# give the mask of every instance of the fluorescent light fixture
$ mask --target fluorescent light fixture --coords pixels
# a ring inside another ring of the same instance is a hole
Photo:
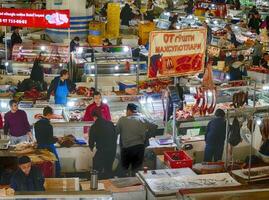
[[[146,103],[146,99],[144,97],[139,100],[140,104],[145,104]]]
[[[261,88],[266,91],[269,90],[269,85],[265,85]]]
[[[154,100],[150,97],[147,98],[147,103],[152,103],[153,101]]]
[[[45,51],[46,49],[46,47],[44,46],[42,46],[40,47],[41,51]]]
[[[84,48],[81,47],[77,48],[77,52],[78,54],[82,54],[83,53],[83,49]]]
[[[123,49],[124,52],[128,52],[129,51],[129,47],[125,46]]]
[[[106,104],[108,103],[108,100],[105,98],[101,101]]]
[[[1,102],[0,106],[2,107],[0,108],[8,108],[8,103],[5,102]]]
[[[67,106],[70,107],[74,107],[75,103],[74,101],[69,101],[68,103],[67,101]]]
[[[257,119],[256,120],[257,125],[259,125],[259,127],[262,123],[262,120],[259,118]]]

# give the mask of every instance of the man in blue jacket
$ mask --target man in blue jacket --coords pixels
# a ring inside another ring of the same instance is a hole
[[[207,130],[205,137],[205,141],[206,145],[204,155],[204,161],[207,162],[212,162],[212,160],[215,162],[221,160],[222,158],[223,151],[224,147],[224,143],[226,136],[226,127],[225,112],[221,109],[217,109],[215,112],[215,118],[213,119],[208,123]]]

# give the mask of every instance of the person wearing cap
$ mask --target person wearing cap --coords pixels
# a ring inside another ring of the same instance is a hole
[[[205,143],[206,143],[204,155],[204,160],[205,162],[220,161],[222,158],[223,151],[224,147],[224,143],[226,136],[226,127],[225,112],[221,109],[217,109],[215,112],[215,118],[210,121],[207,126],[207,131],[205,135]]]
[[[41,171],[36,167],[32,166],[31,159],[27,156],[23,156],[19,158],[18,159],[18,169],[13,175],[11,179],[11,185],[10,183],[11,188],[15,190],[16,192],[35,191],[43,191],[45,190],[44,185],[44,176],[43,176]]]
[[[100,112],[100,110],[94,110],[92,114],[92,117],[94,121],[94,123],[91,127],[89,135],[89,147],[91,151],[93,151],[95,146],[97,150],[93,158],[93,169],[98,171],[101,178],[105,178],[105,179],[114,177],[113,176],[112,169],[113,162],[115,158],[116,153],[117,141],[117,136],[115,128],[113,123],[110,121],[105,120]]]
[[[157,129],[157,125],[152,122],[140,114],[138,112],[138,106],[132,103],[127,105],[127,109],[126,116],[120,118],[116,126],[116,132],[120,135],[121,141],[120,139],[121,145],[121,160],[123,169],[127,172],[130,166],[133,174],[142,166],[144,157],[146,134],[148,132],[152,132]]]
[[[10,144],[15,145],[22,142],[26,142],[30,140],[32,140],[32,136],[30,124],[29,124],[26,112],[22,110],[18,109],[18,103],[14,100],[10,100],[9,104],[11,110],[5,114],[4,119],[4,134],[7,135],[9,134],[10,138]]]
[[[56,177],[59,177],[60,175],[60,164],[58,154],[56,149],[54,145],[58,140],[58,138],[54,137],[53,134],[53,127],[50,122],[50,118],[51,120],[53,113],[53,109],[50,107],[48,106],[43,109],[43,115],[41,119],[34,124],[35,135],[37,143],[39,149],[47,149],[54,154],[57,159],[56,164],[55,162],[56,172]]]

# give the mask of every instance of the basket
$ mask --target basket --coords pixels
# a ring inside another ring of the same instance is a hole
[[[193,161],[192,159],[185,151],[181,150],[179,151],[172,151],[164,152],[164,160],[167,165],[172,168],[192,168]],[[173,157],[177,157],[180,159],[178,160],[174,160]]]

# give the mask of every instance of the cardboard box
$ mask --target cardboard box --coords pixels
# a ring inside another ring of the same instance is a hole
[[[44,186],[46,191],[79,191],[79,178],[46,178],[45,181]]]

